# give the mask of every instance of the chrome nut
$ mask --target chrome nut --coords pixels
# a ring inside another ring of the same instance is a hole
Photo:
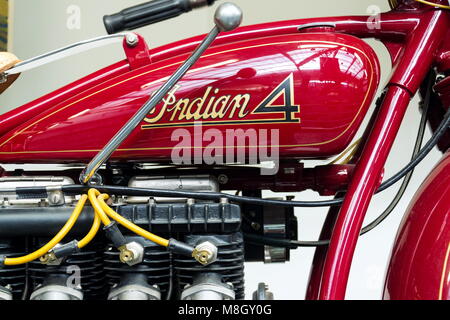
[[[133,266],[142,262],[144,258],[144,247],[140,244],[136,242],[130,242],[119,248],[120,254],[120,261],[130,266]]]
[[[207,241],[200,244],[194,249],[193,256],[198,262],[205,266],[209,265],[213,263],[217,260],[218,250],[218,249],[215,245],[208,241]]]
[[[130,33],[126,35],[126,42],[129,47],[134,47],[139,43],[139,39],[137,35],[133,33]]]
[[[53,191],[49,192],[48,197],[48,201],[50,206],[60,206],[65,204],[65,200],[64,195],[61,191],[54,190],[56,191]]]

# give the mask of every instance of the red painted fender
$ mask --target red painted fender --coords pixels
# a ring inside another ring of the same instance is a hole
[[[450,300],[450,150],[431,173],[416,194],[404,218],[394,246],[385,284],[384,298],[395,300],[409,300],[413,299],[428,300]]]

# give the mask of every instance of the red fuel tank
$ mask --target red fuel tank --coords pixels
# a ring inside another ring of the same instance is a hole
[[[323,158],[341,153],[354,137],[372,101],[379,83],[379,62],[373,49],[360,39],[345,34],[325,33],[299,33],[246,39],[244,33],[239,41],[212,46],[164,100],[134,131],[112,157],[112,161],[170,162],[173,149],[203,150],[215,142],[215,147],[230,151],[245,147],[248,153],[252,147],[264,145],[278,148],[280,158]],[[39,106],[45,111],[0,137],[0,163],[73,163],[88,162],[147,100],[190,54],[190,50],[163,60],[157,60],[140,68],[109,77],[105,80],[55,105]],[[192,140],[181,143],[181,136],[191,134]],[[153,49],[150,54],[157,56],[162,49]],[[226,140],[227,135],[233,135],[237,138]]]

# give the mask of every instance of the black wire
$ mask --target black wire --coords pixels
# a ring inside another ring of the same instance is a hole
[[[312,247],[325,246],[329,245],[330,240],[310,241],[295,241],[284,239],[276,239],[255,235],[246,234],[245,236],[248,240],[250,242],[254,244],[262,244],[274,246],[279,246],[292,248],[294,249],[300,247]],[[385,211],[379,216],[365,227],[362,230],[360,234],[363,235],[373,230],[379,225],[391,214],[402,198],[411,180],[414,171],[413,167],[406,175],[396,195]],[[430,107],[431,94],[434,76],[430,75],[429,83],[423,105],[422,115],[416,140],[413,153],[411,158],[413,162],[420,152],[425,134],[428,115]]]
[[[183,191],[165,190],[157,189],[135,188],[116,186],[97,186],[67,185],[62,187],[62,191],[68,195],[78,195],[86,192],[91,188],[95,188],[101,192],[119,195],[132,196],[163,197],[175,197],[190,198],[202,200],[211,200],[215,201],[225,198],[233,202],[247,204],[260,205],[262,206],[267,205],[289,207],[322,207],[338,205],[343,201],[334,200],[310,202],[296,201],[272,200],[251,197],[239,196],[218,192],[205,192]],[[18,193],[26,194],[38,189],[33,187],[31,188],[17,188]]]
[[[408,172],[412,170],[430,153],[440,140],[440,139],[446,132],[450,127],[450,109],[448,109],[442,122],[435,133],[432,137],[426,144],[412,161],[405,167],[395,175],[382,184],[377,191],[377,193],[385,190],[394,184],[407,174]],[[435,134],[438,132],[439,130],[439,134]]]
[[[244,236],[245,243],[246,242],[258,245],[266,245],[276,247],[286,247],[292,249],[296,249],[299,247],[312,247],[325,246],[329,244],[330,240],[310,241],[296,241],[285,239],[279,239],[268,237],[261,235],[245,233]]]

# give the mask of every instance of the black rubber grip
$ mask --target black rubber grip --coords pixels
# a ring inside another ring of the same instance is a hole
[[[210,5],[211,5],[217,0],[155,0],[125,9],[116,14],[104,16],[103,20],[108,34],[111,34],[127,30],[131,30],[176,17],[182,14],[190,11],[195,8]]]

